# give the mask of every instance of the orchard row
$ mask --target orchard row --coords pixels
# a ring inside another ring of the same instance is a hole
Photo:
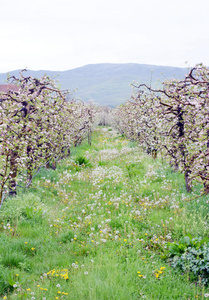
[[[141,84],[135,87],[135,92],[131,99],[124,104],[116,108],[113,112],[114,121],[115,125],[119,131],[130,139],[136,141],[149,153],[155,156],[160,152],[164,155],[168,156],[171,165],[174,169],[178,169],[185,174],[186,191],[190,191],[196,182],[201,182],[204,186],[204,193],[209,193],[209,69],[200,64],[192,68],[183,80],[173,79],[162,83],[162,88],[158,89],[153,89],[145,84]]]
[[[22,71],[19,78],[13,76],[7,79],[10,84],[5,85],[6,89],[0,92],[0,201],[4,192],[9,192],[10,195],[15,195],[17,183],[27,187],[31,182],[35,171],[43,165],[53,163],[58,159],[62,158],[70,153],[70,149],[72,145],[79,144],[83,138],[90,134],[95,114],[95,110],[92,105],[76,101],[70,100],[68,91],[62,91],[56,87],[55,81],[46,76],[40,79],[24,76]]]

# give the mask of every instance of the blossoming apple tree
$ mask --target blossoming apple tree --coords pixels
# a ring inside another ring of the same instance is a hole
[[[198,181],[204,185],[204,192],[209,194],[209,69],[201,64],[191,69],[183,80],[174,79],[163,82],[161,89],[154,90],[143,83],[135,87],[139,92],[129,101],[124,105],[116,109],[115,114],[116,118],[116,122],[121,129],[129,138],[133,138],[143,145],[151,146],[155,149],[164,149],[165,154],[169,157],[171,164],[183,172],[185,176],[186,190],[190,191],[194,183]]]
[[[17,177],[20,182],[30,182],[32,179],[33,171],[51,160],[55,160],[63,156],[70,151],[70,147],[78,141],[85,137],[87,132],[92,125],[94,112],[92,108],[81,102],[71,101],[66,100],[67,91],[60,91],[56,86],[53,80],[46,76],[39,79],[28,76],[24,76],[22,71],[19,78],[12,76],[7,80],[18,88],[9,90],[5,92],[0,93],[0,125],[1,129],[0,134],[0,199],[2,198],[3,190],[8,188],[10,196],[16,194]]]

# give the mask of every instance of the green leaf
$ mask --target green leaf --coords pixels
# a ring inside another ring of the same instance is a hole
[[[191,240],[189,236],[185,236],[184,239],[184,241],[188,246],[191,245]]]

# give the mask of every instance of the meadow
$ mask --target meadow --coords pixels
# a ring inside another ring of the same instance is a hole
[[[191,194],[186,192],[183,173],[173,172],[166,160],[162,157],[155,159],[148,155],[142,153],[139,147],[108,127],[96,129],[93,134],[91,147],[86,140],[79,146],[72,149],[69,157],[59,162],[57,169],[42,169],[28,190],[18,189],[18,196],[6,199],[0,211],[0,299],[35,299],[39,300],[54,299],[92,300],[163,299],[202,299],[209,298],[209,289],[207,280],[209,272],[209,251],[207,246],[209,235],[209,196],[196,197],[200,191],[199,185]],[[193,265],[189,259],[178,261],[177,257],[185,254],[189,248],[199,253]]]

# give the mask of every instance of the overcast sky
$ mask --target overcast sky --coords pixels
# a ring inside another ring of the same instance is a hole
[[[182,67],[192,66],[201,62],[209,66],[209,0],[74,0],[1,0],[0,7],[0,72],[7,72],[12,70],[26,68],[34,70],[52,70],[59,71],[71,69],[88,64],[101,63],[133,63],[162,65]]]

